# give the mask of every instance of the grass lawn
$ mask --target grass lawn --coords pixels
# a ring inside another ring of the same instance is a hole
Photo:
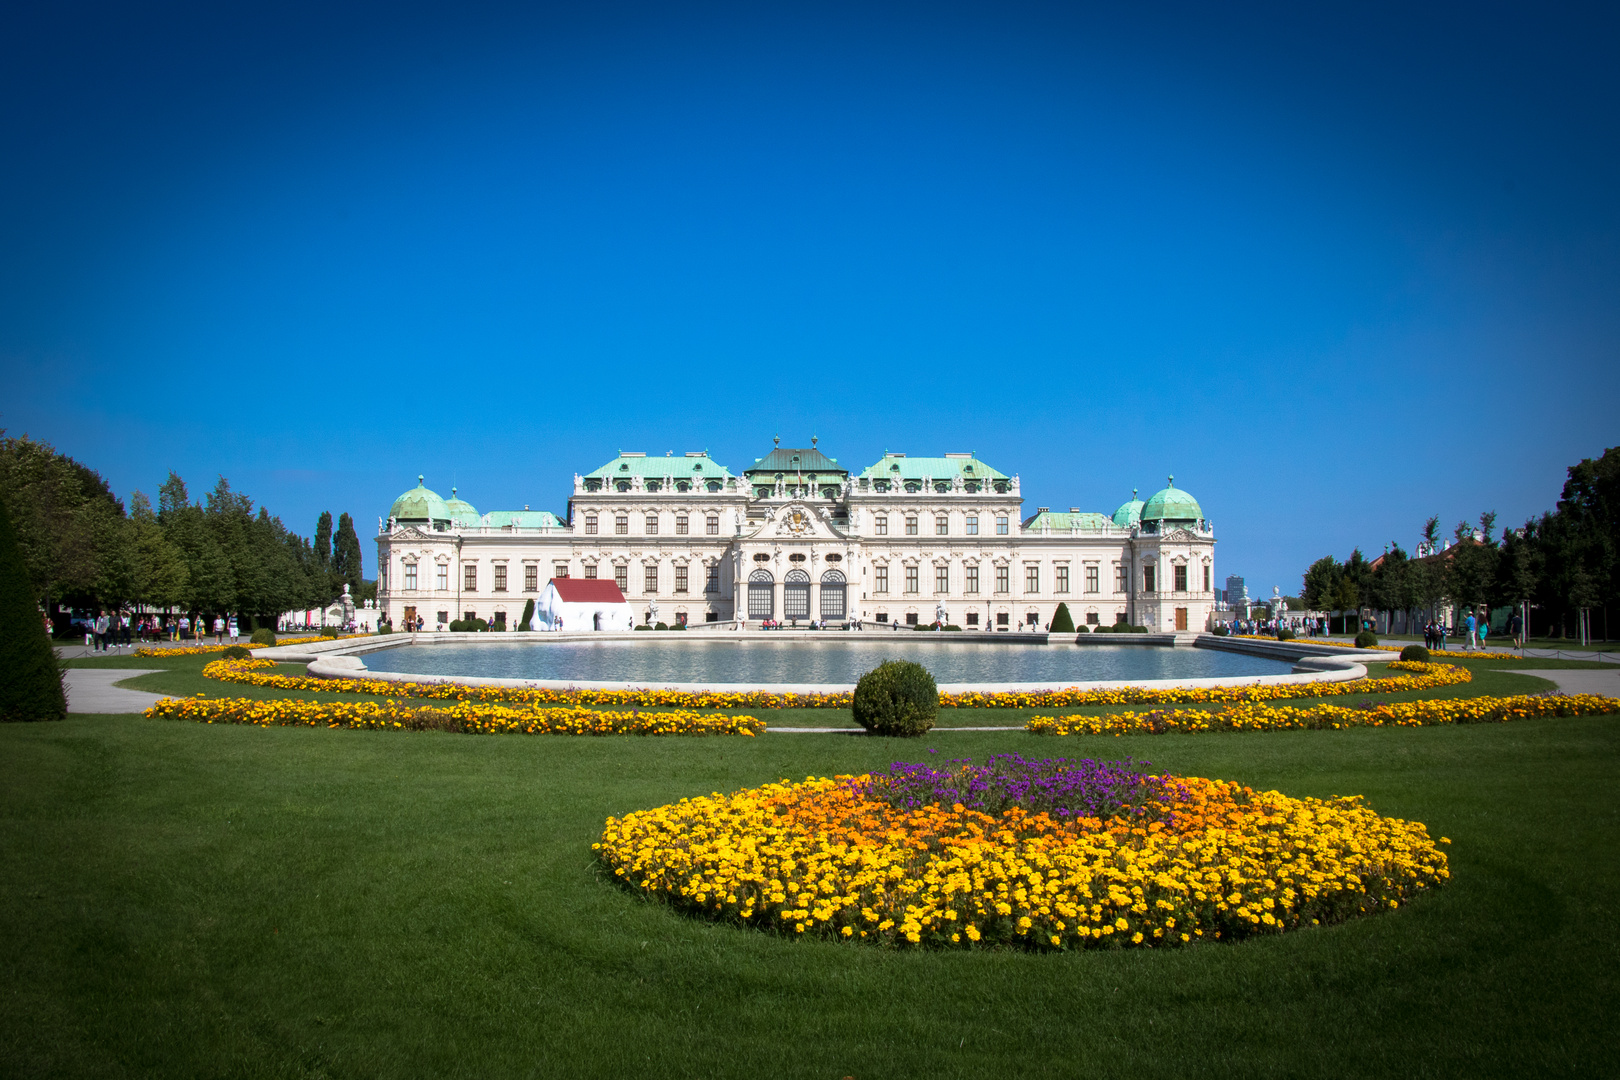
[[[912,742],[810,735],[704,739],[491,737],[198,725],[127,717],[76,716],[63,723],[0,727],[0,960],[8,1008],[0,1011],[0,1063],[16,1076],[671,1076],[716,1077],[1598,1076],[1620,1073],[1613,1023],[1619,967],[1620,717],[1458,727],[1052,740],[1011,732],[955,732]],[[1173,772],[1224,777],[1297,795],[1364,794],[1377,811],[1418,820],[1451,839],[1452,884],[1388,916],[1229,946],[1059,954],[897,951],[801,940],[697,921],[630,895],[599,877],[589,849],[607,816],[700,793],[920,759],[931,745],[951,755],[1004,751],[1145,757]]]

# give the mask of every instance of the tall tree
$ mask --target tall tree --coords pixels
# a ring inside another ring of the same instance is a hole
[[[0,501],[0,624],[7,628],[0,635],[0,721],[62,720],[66,715],[66,699],[60,667],[50,643],[4,499]]]
[[[1304,575],[1301,596],[1309,610],[1322,611],[1331,608],[1341,569],[1337,561],[1331,556],[1325,556],[1312,563]]]
[[[351,596],[358,596],[362,579],[362,554],[360,544],[351,516],[345,512],[340,515],[334,546],[332,568],[335,576],[348,585]]]
[[[323,569],[328,568],[331,564],[333,555],[332,548],[333,520],[329,511],[323,511],[318,519],[314,537],[314,553],[317,565]]]
[[[0,438],[0,495],[11,514],[16,542],[36,599],[52,610],[55,603],[87,605],[97,602],[97,587],[103,576],[103,546],[116,541],[125,510],[101,476],[46,444],[24,438]],[[115,586],[123,579],[116,571],[108,579]]]

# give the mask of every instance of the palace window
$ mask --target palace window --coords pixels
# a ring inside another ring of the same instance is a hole
[[[689,519],[687,514],[678,514],[676,518],[676,535],[689,535]]]
[[[449,570],[447,564],[439,564],[436,568],[436,588],[441,591],[449,591]]]
[[[969,627],[977,627],[979,623],[979,616],[977,612],[969,612],[966,616],[966,625]]]
[[[597,566],[594,564],[587,564],[584,569],[584,577],[588,580],[593,580],[597,579]]]
[[[880,536],[888,534],[888,521],[886,515],[880,514],[874,518],[875,529],[875,533]]]
[[[1003,612],[996,615],[996,625],[1004,627],[1009,625],[1009,617],[1008,613]]]
[[[905,581],[905,592],[909,594],[916,594],[919,590],[919,570],[916,565],[906,566]]]
[[[997,535],[1008,535],[1009,531],[1008,518],[1006,515],[998,515],[996,519],[996,531]]]
[[[966,516],[966,535],[978,535],[978,516],[971,514]]]
[[[914,535],[918,535],[918,520],[916,516],[912,515],[908,515],[905,519],[905,534],[909,536]]]
[[[569,564],[565,562],[553,563],[553,579],[567,579],[570,575]],[[526,567],[526,591],[535,591],[537,582],[532,582],[531,579],[537,578],[537,567]]]
[[[622,593],[628,593],[628,567],[615,565],[614,570],[614,576],[615,582]]]
[[[1209,592],[1212,590],[1212,567],[1206,564],[1203,568],[1203,592]]]
[[[995,593],[1010,593],[1010,568],[1004,565],[997,565],[995,573]]]
[[[878,594],[888,594],[888,566],[876,566],[874,569],[874,592]]]
[[[1085,581],[1085,591],[1088,593],[1099,593],[1099,567],[1095,565],[1088,565],[1086,568]]]
[[[1178,564],[1173,567],[1173,591],[1178,592],[1187,592],[1188,580],[1187,566],[1183,564]]]
[[[719,593],[719,569],[718,564],[707,567],[705,585],[704,589],[705,593]]]
[[[1058,593],[1068,593],[1070,588],[1070,568],[1066,565],[1060,565],[1055,568],[1055,591]]]
[[[659,527],[658,514],[647,514],[645,517],[645,535],[657,535]]]
[[[494,584],[493,591],[499,592],[503,592],[507,591],[507,565],[497,564],[494,567]]]
[[[464,565],[463,570],[464,576],[463,591],[469,592],[473,592],[477,591],[477,569],[476,565]]]
[[[1123,593],[1127,591],[1127,576],[1128,572],[1126,567],[1122,565],[1115,566],[1116,575],[1115,590],[1116,593]]]
[[[677,565],[675,568],[675,580],[674,591],[677,593],[688,593],[688,567],[685,565]]]
[[[529,592],[536,592],[538,587],[538,567],[532,563],[524,566],[524,591]],[[562,569],[562,573],[553,576],[566,576],[567,564],[559,564]]]
[[[1039,592],[1039,579],[1040,573],[1038,564],[1026,564],[1026,594],[1035,594]]]
[[[658,568],[656,564],[644,566],[644,590],[647,595],[655,595],[658,591]]]
[[[598,516],[595,514],[587,514],[585,518],[585,531],[587,535],[596,535],[598,532]]]
[[[417,566],[413,563],[407,563],[405,566],[405,583],[404,588],[409,591],[414,591],[417,587]]]
[[[708,515],[706,518],[706,535],[719,535],[719,520],[718,515]]]
[[[1143,583],[1144,591],[1148,593],[1154,592],[1156,588],[1156,567],[1149,565],[1143,568]]]
[[[935,577],[935,592],[941,594],[949,592],[949,574],[948,567],[944,566],[937,566]]]
[[[936,515],[935,521],[936,535],[943,536],[949,535],[948,515]]]
[[[615,521],[615,531],[616,535],[628,535],[628,516],[621,514],[616,516]]]
[[[979,591],[979,568],[975,565],[965,566],[965,592],[969,594],[977,594]]]

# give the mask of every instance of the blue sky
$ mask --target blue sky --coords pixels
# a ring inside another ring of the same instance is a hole
[[[0,43],[0,348],[0,427],[45,439],[102,472],[120,494],[154,489],[173,468],[200,494],[219,473],[306,534],[323,508],[371,523],[418,474],[487,510],[529,505],[563,511],[572,478],[624,450],[705,450],[739,471],[781,436],[862,467],[885,452],[971,451],[1022,478],[1028,504],[1107,511],[1173,473],[1217,525],[1219,570],[1290,591],[1316,556],[1413,542],[1430,513],[1450,524],[1490,508],[1512,523],[1553,505],[1568,465],[1619,441],[1620,81],[1616,8],[1593,5],[574,4],[63,4],[10,10]]]

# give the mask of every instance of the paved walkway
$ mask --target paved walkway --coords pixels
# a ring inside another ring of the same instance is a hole
[[[1554,683],[1560,691],[1573,694],[1597,694],[1620,698],[1620,669],[1536,669],[1513,672],[1546,679]]]
[[[160,695],[116,687],[115,683],[150,673],[141,669],[67,669],[64,673],[70,713],[141,713],[161,699]]]

